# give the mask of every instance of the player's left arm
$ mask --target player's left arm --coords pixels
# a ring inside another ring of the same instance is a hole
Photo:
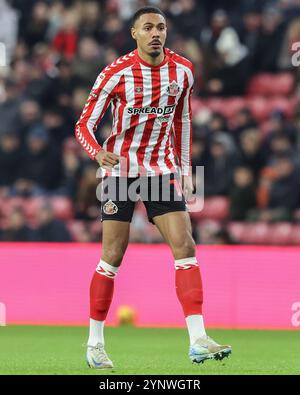
[[[191,196],[193,192],[191,161],[192,143],[192,118],[191,97],[193,90],[194,79],[193,74],[193,69],[192,67],[185,72],[184,85],[182,93],[175,110],[173,127],[174,135],[174,144],[182,175],[183,189],[184,194],[187,198]]]

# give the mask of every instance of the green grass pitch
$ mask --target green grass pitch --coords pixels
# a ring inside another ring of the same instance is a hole
[[[115,366],[113,370],[106,370],[102,371],[89,369],[85,361],[85,349],[83,345],[86,341],[88,329],[84,327],[9,326],[0,328],[0,374],[74,374],[79,375],[150,374],[177,374],[194,375],[211,374],[215,375],[228,374],[300,374],[300,331],[257,331],[235,330],[209,330],[209,335],[219,342],[231,344],[233,348],[233,353],[231,357],[220,362],[211,360],[199,365],[191,364],[187,356],[188,348],[188,337],[185,329],[170,329],[122,327],[114,328],[109,327],[105,328],[106,342],[106,351],[113,361]]]

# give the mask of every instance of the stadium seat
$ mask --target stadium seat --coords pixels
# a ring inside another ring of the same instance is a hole
[[[273,112],[271,111],[276,111],[280,110],[281,111],[289,118],[292,116],[293,112],[293,104],[288,98],[284,97],[271,97],[268,99],[269,107],[269,113]]]
[[[75,242],[79,242],[80,240],[80,236],[85,230],[85,225],[84,221],[78,220],[73,220],[65,222],[70,233],[72,238]]]
[[[243,244],[265,244],[267,237],[269,228],[268,224],[263,222],[254,223],[232,222],[228,224],[227,229],[234,239]]]
[[[215,112],[219,112],[223,113],[224,109],[224,100],[226,99],[220,98],[211,98],[204,101],[204,102],[207,108],[208,107],[211,111]]]
[[[231,222],[227,225],[227,229],[229,233],[234,240],[238,242],[242,242],[245,231],[247,225],[245,223],[241,222]]]
[[[48,202],[48,198],[47,198],[44,196],[41,196],[37,197],[29,198],[26,200],[26,204],[24,208],[25,216],[30,220],[35,219],[38,211],[42,206]]]
[[[248,244],[266,244],[266,242],[269,230],[269,226],[267,223],[263,222],[256,222],[258,223],[253,223],[247,224],[247,227],[243,236],[243,241]]]
[[[246,102],[244,98],[242,97],[234,97],[224,100],[223,98],[222,102],[222,106],[221,111],[228,119],[230,119],[240,110],[246,106]]]
[[[250,81],[248,85],[247,92],[248,95],[253,96],[261,95],[264,96],[271,96],[275,95],[282,96],[286,96],[292,93],[294,82],[294,78],[292,73],[286,72],[275,74],[261,73],[254,76]]]
[[[271,83],[271,79],[270,74],[266,73],[260,73],[252,77],[248,84],[247,90],[247,94],[253,96],[264,95],[268,94],[269,90],[269,87]]]
[[[192,110],[194,114],[203,109],[208,107],[205,101],[194,97],[191,102],[192,108]]]
[[[100,238],[102,230],[102,224],[99,217],[99,219],[96,220],[91,222],[89,225],[89,229],[93,239],[95,240],[99,240],[100,241]]]
[[[196,220],[199,219],[204,219],[223,220],[227,218],[229,214],[229,199],[226,197],[220,196],[217,196],[213,197],[205,198],[204,203],[204,207],[202,211],[200,211],[192,212],[191,214]]]
[[[0,201],[0,217],[5,218],[7,218],[11,213],[14,208],[20,208],[24,209],[26,200],[25,198],[19,197],[10,197],[8,198],[2,198]]]
[[[61,196],[55,196],[50,198],[42,196],[31,198],[26,200],[25,209],[25,214],[28,219],[35,218],[37,212],[42,206],[46,204],[50,204],[53,209],[55,217],[64,220],[73,219],[73,208],[71,200],[69,198]]]
[[[300,246],[300,225],[294,225],[293,224],[291,233],[289,237],[289,244],[294,245]]]
[[[62,196],[55,196],[50,199],[50,203],[53,209],[55,217],[63,220],[67,220],[73,218],[73,207],[72,202],[69,198]]]
[[[281,223],[273,224],[269,226],[269,232],[267,236],[267,240],[268,244],[275,245],[285,245],[291,243],[291,238],[293,227],[292,229],[292,224],[287,222],[283,222]]]
[[[272,75],[272,84],[270,87],[271,95],[286,96],[290,95],[292,93],[294,85],[294,77],[293,73],[289,72],[283,72],[281,73]]]
[[[269,103],[267,99],[263,97],[258,96],[256,97],[252,97],[248,98],[247,103],[248,106],[252,113],[254,118],[259,122],[261,122],[267,119],[270,112],[270,107]]]

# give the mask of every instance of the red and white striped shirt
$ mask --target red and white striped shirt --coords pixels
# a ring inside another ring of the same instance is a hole
[[[143,61],[139,56],[137,50],[117,59],[100,73],[91,91],[80,118],[76,124],[76,138],[93,160],[101,148],[94,135],[98,125],[109,105],[111,105],[113,121],[111,133],[104,143],[102,148],[118,155],[122,158],[122,165],[115,165],[110,175],[119,176],[124,174],[124,162],[126,166],[126,176],[131,177],[142,175],[151,176],[161,174],[166,174],[176,171],[178,161],[183,175],[188,175],[191,162],[192,127],[191,96],[194,78],[193,73],[193,66],[190,61],[168,49],[165,49],[165,60],[157,66],[153,66]],[[105,171],[103,175],[109,173]]]

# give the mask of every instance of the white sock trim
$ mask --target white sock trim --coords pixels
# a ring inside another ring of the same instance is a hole
[[[105,321],[98,321],[91,318],[90,317],[89,336],[88,343],[86,343],[90,346],[95,346],[99,343],[103,344],[104,346],[104,327]]]
[[[199,338],[206,335],[205,327],[204,325],[203,316],[201,315],[191,315],[186,317],[186,322],[189,334],[190,339],[190,343],[191,345],[195,343]]]
[[[101,259],[98,265],[97,264],[96,272],[100,274],[110,278],[114,278],[116,275],[118,271],[118,267],[115,267],[102,260]]]
[[[185,258],[177,260],[175,260],[175,268],[176,270],[183,269],[188,269],[192,267],[193,266],[198,266],[197,258],[195,257],[188,257],[190,258]]]

